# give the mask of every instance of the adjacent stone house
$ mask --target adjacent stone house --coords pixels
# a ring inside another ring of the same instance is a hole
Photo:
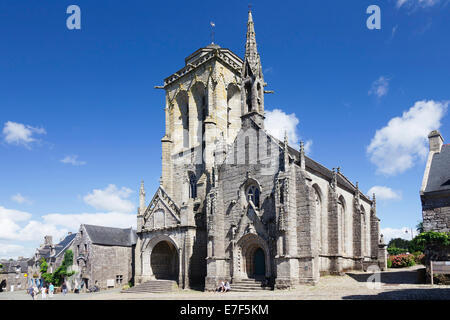
[[[295,287],[299,283],[318,283],[321,274],[339,274],[350,269],[360,269],[370,264],[386,268],[385,244],[380,244],[379,220],[376,214],[376,201],[365,196],[338,168],[328,169],[305,155],[303,143],[298,149],[290,147],[286,137],[283,142],[270,135],[264,128],[264,97],[266,93],[261,61],[257,48],[252,12],[249,12],[244,60],[228,49],[212,44],[198,50],[185,59],[185,67],[164,80],[166,102],[165,113],[166,132],[162,140],[162,174],[159,188],[147,207],[143,182],[140,189],[140,205],[137,216],[136,283],[157,279],[175,279],[181,287],[203,285],[206,290],[214,290],[223,279],[236,283],[249,277],[280,289]]]
[[[124,229],[82,224],[74,240],[73,246],[74,254],[74,263],[72,270],[76,272],[73,278],[73,283],[68,284],[73,288],[80,288],[85,289],[96,285],[102,289],[113,287],[119,287],[133,280],[134,276],[134,250],[136,242],[136,232],[132,228]]]
[[[21,257],[16,260],[4,260],[0,261],[0,264],[3,266],[0,270],[0,286],[1,290],[11,291],[24,290],[27,288],[28,280],[28,272],[29,264],[31,260]]]
[[[420,195],[422,204],[423,226],[425,231],[450,232],[450,144],[444,144],[444,140],[439,131],[435,130],[429,134],[429,152],[424,175]]]
[[[60,266],[63,260],[65,252],[70,249],[74,250],[72,246],[75,238],[76,234],[70,232],[65,236],[63,237],[59,243],[53,245],[53,237],[49,235],[45,236],[43,244],[41,244],[39,248],[37,248],[34,256],[30,260],[30,266],[28,271],[30,275],[29,278],[29,282],[33,281],[38,286],[42,280],[40,270],[41,259],[44,258],[48,265],[47,273],[52,273]]]

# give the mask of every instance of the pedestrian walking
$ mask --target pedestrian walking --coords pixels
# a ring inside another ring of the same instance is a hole
[[[42,286],[41,291],[41,296],[42,300],[46,300],[47,298],[47,288],[44,286]]]
[[[32,286],[30,286],[27,291],[29,295],[33,298],[31,299],[34,300],[34,291]]]
[[[35,287],[34,285],[33,290],[33,294],[34,292],[33,296],[34,300],[37,300],[38,296],[39,290],[36,285]]]
[[[62,292],[64,296],[67,292],[67,286],[65,282],[62,284]]]
[[[49,289],[49,298],[53,298],[54,290],[54,285],[51,283],[50,282]]]

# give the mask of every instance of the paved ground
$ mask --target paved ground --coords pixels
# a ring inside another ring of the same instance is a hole
[[[58,294],[54,296],[52,300],[134,300],[138,299],[155,300],[181,300],[185,299],[194,300],[294,300],[310,300],[385,299],[403,300],[407,299],[434,300],[450,300],[450,286],[438,285],[418,284],[418,270],[424,266],[416,266],[411,268],[399,269],[391,269],[380,274],[381,280],[377,288],[368,287],[367,279],[373,275],[369,273],[354,271],[343,276],[328,276],[322,277],[319,284],[315,286],[301,286],[293,290],[253,292],[243,293],[234,292],[224,293],[212,293],[190,290],[182,290],[171,293],[121,293],[119,289],[106,290],[97,293],[71,294],[64,295]],[[31,300],[30,296],[23,291],[17,292],[6,292],[0,293],[0,300]]]

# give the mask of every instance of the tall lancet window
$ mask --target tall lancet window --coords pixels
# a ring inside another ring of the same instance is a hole
[[[341,249],[343,253],[346,253],[347,249],[347,241],[346,222],[346,217],[345,202],[342,196],[339,198],[339,202],[338,207],[341,223]]]
[[[262,92],[260,83],[258,83],[257,86],[257,100],[258,110],[256,111],[261,112],[262,112]]]
[[[319,247],[320,249],[322,248],[323,236],[322,227],[323,229],[323,223],[322,218],[323,220],[322,213],[322,201],[321,197],[320,192],[317,185],[315,185],[314,188],[314,196],[316,213],[317,221],[317,235]]]
[[[191,173],[189,176],[189,197],[193,199],[197,198],[197,184],[196,177],[194,173]]]
[[[246,97],[247,111],[250,112],[251,112],[253,108],[252,103],[252,95],[251,84],[247,83],[245,86],[245,93]]]

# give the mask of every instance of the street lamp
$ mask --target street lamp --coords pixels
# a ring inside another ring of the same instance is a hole
[[[411,240],[413,240],[413,232],[412,228],[410,229],[411,233],[410,231],[411,235]],[[409,233],[409,230],[407,229],[406,228],[405,233]]]

